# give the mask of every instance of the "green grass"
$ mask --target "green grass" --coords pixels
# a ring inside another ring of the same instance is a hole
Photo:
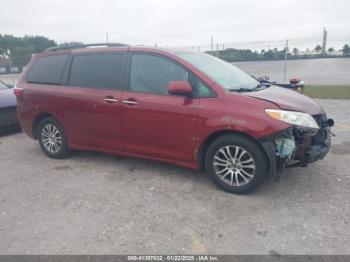
[[[309,96],[313,98],[334,99],[350,99],[350,85],[312,85],[310,86],[306,86],[304,92],[304,94]]]

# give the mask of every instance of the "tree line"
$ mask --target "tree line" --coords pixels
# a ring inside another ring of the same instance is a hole
[[[4,34],[0,34],[0,67],[4,67],[7,68],[7,71],[10,72],[9,63],[9,57],[11,58],[11,62],[13,67],[17,67],[21,70],[30,60],[33,53],[38,53],[42,52],[46,49],[51,47],[62,46],[68,46],[81,45],[81,42],[68,42],[57,44],[55,41],[43,36],[31,36],[17,37],[12,35]]]

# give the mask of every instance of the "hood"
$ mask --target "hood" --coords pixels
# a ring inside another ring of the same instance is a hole
[[[17,102],[16,97],[13,92],[13,89],[0,89],[0,108],[15,106],[17,105]]]
[[[298,111],[307,113],[313,115],[324,113],[324,111],[321,106],[312,99],[295,91],[273,85],[269,87],[259,91],[242,93],[244,95],[264,100],[269,101],[275,104],[281,108],[281,109],[293,111]]]

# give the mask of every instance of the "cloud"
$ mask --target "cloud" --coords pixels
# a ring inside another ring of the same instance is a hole
[[[183,46],[209,44],[211,34],[219,43],[231,43],[255,41],[270,41],[291,38],[320,38],[324,26],[328,27],[330,38],[338,38],[350,39],[350,23],[347,12],[350,8],[350,2],[345,0],[296,0],[292,1],[278,0],[238,0],[234,1],[224,0],[176,0],[98,0],[94,1],[88,0],[53,0],[49,1],[43,0],[32,1],[18,0],[13,0],[2,3],[2,13],[0,17],[0,33],[5,33],[17,35],[45,35],[59,42],[72,41],[95,42],[104,42],[108,31],[110,40],[114,42],[120,42],[151,45],[156,43],[160,45]]]

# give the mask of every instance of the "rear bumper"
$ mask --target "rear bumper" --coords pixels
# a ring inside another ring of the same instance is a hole
[[[17,117],[17,113],[16,106],[12,106],[14,107],[10,107],[2,108],[0,110],[0,130],[10,129],[13,128],[17,128],[19,127],[19,123]]]

